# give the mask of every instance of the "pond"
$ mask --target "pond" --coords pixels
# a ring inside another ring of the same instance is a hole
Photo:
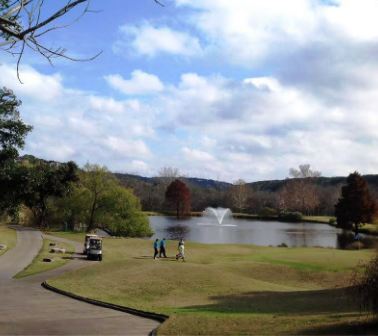
[[[232,224],[220,225],[217,222],[208,226],[203,217],[193,217],[189,219],[182,220],[178,220],[173,217],[157,216],[149,217],[151,226],[155,233],[152,238],[165,238],[173,240],[177,240],[181,238],[191,241],[213,244],[218,243],[234,243],[251,244],[263,246],[277,246],[281,244],[285,244],[290,247],[322,247],[343,248],[353,240],[353,234],[343,232],[343,230],[336,228],[327,224],[309,223],[290,223],[274,221],[269,221],[238,219],[232,219]]]

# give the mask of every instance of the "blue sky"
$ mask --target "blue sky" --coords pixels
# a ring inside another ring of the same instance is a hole
[[[56,61],[54,68],[38,55],[28,52],[22,62],[21,77],[24,84],[18,83],[15,74],[14,58],[4,54],[0,56],[0,85],[12,88],[23,102],[21,112],[23,119],[34,126],[24,151],[43,158],[63,161],[74,160],[82,165],[88,162],[106,165],[110,170],[152,176],[165,166],[177,167],[184,175],[233,181],[242,178],[249,181],[287,177],[289,168],[308,163],[327,176],[345,175],[355,170],[365,173],[377,173],[378,120],[376,99],[378,91],[378,24],[376,17],[378,1],[338,0],[331,1],[301,0],[274,1],[212,0],[163,0],[164,7],[159,6],[152,0],[128,1],[114,0],[92,0],[91,8],[99,11],[86,15],[71,27],[46,35],[45,44],[66,47],[71,55],[86,58],[103,51],[98,58],[90,62]],[[46,8],[46,14],[55,8]]]

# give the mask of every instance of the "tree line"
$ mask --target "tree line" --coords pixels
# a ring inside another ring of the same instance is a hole
[[[300,221],[303,215],[324,215],[335,216],[339,227],[353,230],[357,234],[361,225],[365,223],[372,223],[377,216],[377,194],[371,192],[365,179],[357,172],[351,173],[346,180],[332,186],[319,186],[317,179],[321,176],[320,172],[311,170],[310,165],[300,165],[298,169],[290,169],[289,174],[291,178],[286,179],[277,190],[268,192],[255,190],[242,180],[238,180],[227,188],[218,189],[212,188],[202,188],[191,184],[191,179],[180,176],[178,169],[166,168],[161,172],[160,177],[155,179],[152,185],[142,180],[123,180],[124,184],[132,187],[141,199],[144,210],[155,211],[170,211],[178,218],[190,215],[190,211],[203,211],[207,206],[220,207],[229,207],[235,212],[256,214],[263,218],[277,218],[281,220]]]

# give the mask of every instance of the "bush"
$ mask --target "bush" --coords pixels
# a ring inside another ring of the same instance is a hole
[[[302,213],[298,212],[283,212],[279,214],[278,218],[280,221],[291,222],[298,222],[302,221],[303,218]]]
[[[329,220],[329,224],[334,226],[335,225],[337,224],[336,218],[330,218]]]
[[[269,207],[265,207],[261,209],[258,214],[260,218],[261,217],[273,217],[277,216],[278,213],[277,212],[275,209]]]
[[[115,187],[107,200],[107,211],[102,214],[101,219],[104,228],[109,229],[113,235],[133,237],[142,237],[151,236],[153,233],[150,227],[148,218],[141,210],[140,200],[129,190],[122,187]]]
[[[362,309],[366,311],[371,312],[374,314],[378,314],[378,255],[376,255],[369,263],[365,265],[363,274],[358,276],[355,275],[354,284],[356,289],[356,293],[360,302]]]

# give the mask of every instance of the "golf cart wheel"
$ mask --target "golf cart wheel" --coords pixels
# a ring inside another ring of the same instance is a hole
[[[98,258],[99,261],[102,261],[102,255],[99,255]]]

